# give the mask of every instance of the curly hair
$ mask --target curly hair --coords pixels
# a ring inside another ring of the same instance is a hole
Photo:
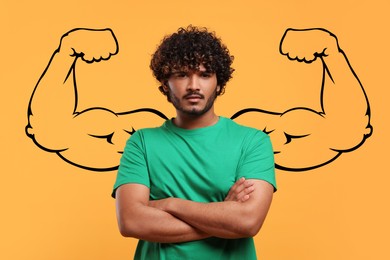
[[[234,58],[229,52],[227,48],[215,34],[214,32],[210,32],[205,28],[201,28],[190,25],[186,28],[179,28],[178,31],[170,35],[165,36],[155,52],[152,56],[150,66],[154,76],[161,84],[165,85],[170,77],[174,72],[181,71],[199,70],[199,66],[203,65],[208,72],[215,73],[217,78],[217,83],[221,90],[216,94],[221,96],[224,92],[226,84],[232,76],[234,70],[231,66]],[[165,96],[166,94],[161,85],[159,89]]]

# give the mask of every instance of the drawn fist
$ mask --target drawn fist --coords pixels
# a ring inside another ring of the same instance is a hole
[[[71,56],[80,57],[87,63],[98,62],[102,60],[108,60],[113,55],[117,54],[119,49],[117,40],[114,34],[111,29],[84,29],[78,28],[70,31],[62,36],[60,46],[58,50],[60,53],[64,53]]]
[[[331,53],[340,52],[336,36],[324,29],[288,29],[284,34],[281,40],[280,47],[280,53],[287,56],[291,60],[296,60],[299,62],[311,63],[317,59],[317,57],[322,57],[327,56]]]

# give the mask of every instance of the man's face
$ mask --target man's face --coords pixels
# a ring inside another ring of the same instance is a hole
[[[178,112],[196,116],[205,114],[207,112],[212,108],[218,92],[220,88],[217,84],[217,78],[215,73],[207,72],[203,65],[199,65],[199,70],[193,71],[180,71],[174,72],[168,80],[167,84],[164,88],[171,102]]]

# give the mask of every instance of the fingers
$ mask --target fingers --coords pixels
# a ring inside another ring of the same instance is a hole
[[[66,55],[67,54],[74,57],[81,57],[82,60],[88,63],[97,62],[110,59],[110,57],[118,53],[119,49],[118,43],[116,37],[111,29],[86,29],[78,28],[69,32],[62,37],[60,47],[60,52],[64,51]]]
[[[253,182],[251,181],[245,180],[243,177],[243,181],[240,181],[240,185],[238,185],[234,192],[236,195],[236,199],[238,200],[240,200],[247,197],[244,195],[247,195],[254,191]]]
[[[97,62],[110,59],[111,56],[118,53],[118,44],[115,36],[110,29],[106,29],[102,30],[88,31],[89,33],[88,40],[90,40],[90,46],[83,51],[82,59],[88,63]],[[92,40],[100,44],[93,44]]]
[[[281,40],[280,47],[280,53],[287,56],[291,60],[295,60],[301,62],[310,63],[314,61],[319,57],[328,56],[325,52],[331,49],[333,50],[337,45],[337,41],[335,37],[330,33],[324,29],[319,28],[317,29],[287,29]]]
[[[99,62],[103,60],[107,60],[111,58],[111,56],[117,54],[118,50],[118,45],[115,36],[111,30],[106,29],[102,30],[89,32],[89,36],[88,40],[90,40],[90,46],[81,46],[85,49],[82,52],[82,60],[88,63]],[[93,44],[92,40],[99,43],[100,44]]]
[[[254,185],[253,181],[247,180],[243,177],[242,177],[233,185],[229,191],[228,195],[226,196],[225,201],[231,201],[244,202],[250,198],[250,194],[254,191]]]
[[[250,186],[243,189],[237,196],[237,200],[243,202],[249,199],[250,197],[250,195],[254,190],[253,182],[246,182],[246,185],[250,185]],[[244,184],[245,186],[245,183]]]
[[[242,185],[245,181],[245,178],[241,177],[243,178],[241,178],[237,181],[236,182],[230,189],[227,196],[226,195],[225,201],[234,200],[234,198],[236,195],[235,193],[238,187],[238,186]]]

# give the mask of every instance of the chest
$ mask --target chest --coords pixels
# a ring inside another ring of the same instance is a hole
[[[241,152],[241,148],[228,140],[218,140],[218,138],[211,140],[203,140],[200,138],[193,138],[189,139],[178,139],[173,140],[165,139],[159,146],[147,151],[148,163],[148,168],[151,185],[150,191],[152,199],[159,199],[169,197],[176,197],[200,202],[223,201],[229,190],[237,178],[237,168],[240,160]]]

